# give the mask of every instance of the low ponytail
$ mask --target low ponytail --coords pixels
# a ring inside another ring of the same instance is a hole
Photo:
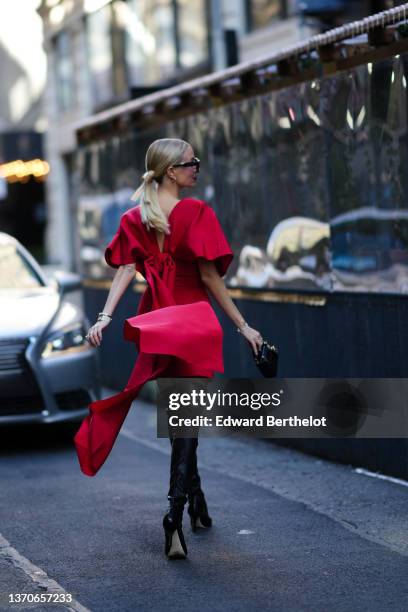
[[[186,141],[179,139],[165,138],[154,141],[149,147],[146,154],[145,165],[146,171],[141,178],[143,182],[131,197],[132,201],[140,200],[141,219],[148,229],[155,229],[166,234],[170,234],[170,226],[160,206],[157,193],[158,186],[162,181],[167,169],[174,164],[180,163],[185,152],[190,145]]]
[[[141,199],[140,204],[142,222],[150,229],[155,229],[166,234],[170,233],[169,225],[158,201],[157,192],[158,183],[154,179],[154,170],[148,170],[141,177],[143,182],[131,197],[132,202]]]

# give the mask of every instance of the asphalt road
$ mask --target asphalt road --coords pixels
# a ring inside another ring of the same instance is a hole
[[[169,561],[164,557],[164,538],[161,523],[167,504],[170,441],[156,438],[156,408],[137,399],[110,456],[96,478],[85,477],[79,469],[70,429],[0,429],[1,450],[0,475],[0,610],[156,611],[238,612],[248,610],[331,612],[369,611],[406,612],[408,608],[408,483],[383,479],[272,444],[266,440],[228,438],[200,439],[198,451],[200,472],[214,526],[211,530],[192,534],[186,512],[183,526],[189,554],[187,560]],[[10,593],[48,594],[60,597],[59,603],[10,603]],[[71,594],[74,602],[60,603]]]

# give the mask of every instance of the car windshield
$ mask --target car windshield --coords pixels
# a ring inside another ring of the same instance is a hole
[[[11,243],[0,244],[0,290],[9,289],[30,289],[42,287],[43,283],[35,271],[18,250],[15,244]]]

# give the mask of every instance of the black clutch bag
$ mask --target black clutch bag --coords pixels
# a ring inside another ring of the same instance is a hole
[[[264,377],[271,378],[276,377],[277,373],[278,361],[278,355],[279,351],[275,346],[270,344],[268,341],[264,340],[256,356],[254,356],[255,362],[258,368]]]

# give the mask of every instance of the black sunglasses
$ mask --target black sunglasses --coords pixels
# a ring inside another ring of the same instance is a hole
[[[173,167],[191,167],[195,166],[196,167],[196,171],[199,172],[200,166],[200,159],[196,157],[194,157],[192,161],[177,164],[173,164]]]

